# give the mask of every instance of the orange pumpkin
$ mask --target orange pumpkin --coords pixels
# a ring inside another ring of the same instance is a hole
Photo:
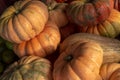
[[[120,80],[120,63],[105,63],[107,64],[103,64],[100,69],[100,74],[102,78],[102,80]]]
[[[60,53],[66,50],[67,46],[71,46],[78,42],[85,41],[92,41],[97,43],[100,44],[103,50],[103,63],[114,62],[120,62],[120,41],[116,39],[106,37],[100,36],[94,34],[84,33],[75,33],[77,34],[73,34],[67,37],[60,45]]]
[[[19,44],[14,44],[14,52],[19,56],[17,57],[22,57],[26,55],[35,55],[39,56],[44,57],[48,55],[53,53],[57,48],[58,45],[60,41],[60,33],[58,27],[53,22],[49,21],[48,21],[45,26],[44,30],[35,37],[27,41],[25,41]]]
[[[112,9],[111,12],[110,16],[107,18],[109,19],[107,19],[103,22],[99,24],[92,26],[81,26],[83,27],[79,26],[78,27],[78,31],[81,32],[95,34],[103,36],[108,37],[114,38],[120,34],[120,12],[116,11],[118,10]]]
[[[110,7],[109,2],[107,2],[103,0],[74,0],[76,1],[72,1],[68,6],[66,9],[66,12],[68,17],[70,21],[76,23],[78,25],[82,26],[95,25],[104,21],[109,17],[110,13]]]
[[[48,19],[48,11],[47,7],[43,2],[36,0],[22,0],[24,1],[20,0],[22,1],[18,1],[13,5],[9,6],[2,14],[0,17],[0,36],[6,40],[7,40],[13,43],[22,43],[20,42],[25,41],[29,40],[37,35],[44,29],[44,25],[45,25]]]
[[[66,25],[68,23],[68,19],[65,12],[67,4],[65,3],[58,3],[55,1],[51,1],[48,5],[49,15],[49,19],[54,22],[55,22],[55,25],[56,23],[58,27],[62,27]]]
[[[68,46],[67,47],[63,52],[61,52],[60,56],[58,58],[55,62],[54,66],[53,75],[54,80],[102,80],[99,74],[99,70],[102,63],[103,57],[103,51],[99,44],[98,44],[94,42],[88,42],[82,41],[80,42],[76,42],[75,44]]]

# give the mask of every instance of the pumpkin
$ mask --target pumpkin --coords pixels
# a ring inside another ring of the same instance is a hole
[[[105,63],[107,64],[103,64],[100,69],[100,74],[102,78],[102,80],[120,80],[120,63]]]
[[[83,41],[81,42],[76,42],[75,44],[67,46],[67,48],[63,51],[61,52],[59,57],[58,58],[55,62],[54,66],[53,75],[54,80],[102,80],[99,74],[99,70],[102,63],[103,57],[103,51],[99,44],[96,44],[98,43],[88,41],[88,42]]]
[[[29,40],[30,41],[25,41],[19,44],[15,44],[13,45],[13,49],[16,54],[18,57],[22,57],[26,55],[36,55],[42,57],[44,57],[48,55],[53,53],[57,48],[58,44],[59,46],[60,38],[60,33],[58,28],[52,21],[48,21],[45,26],[44,30],[35,37]]]
[[[84,33],[75,33],[77,34],[73,34],[67,37],[60,45],[60,53],[64,51],[67,47],[68,46],[70,46],[78,42],[85,41],[93,41],[101,45],[101,46],[103,50],[103,63],[114,62],[120,62],[120,41],[116,39],[106,37],[100,36],[94,34]]]
[[[99,24],[92,26],[78,26],[78,31],[81,32],[90,33],[99,35],[107,37],[114,38],[120,34],[120,12],[116,11],[118,10],[112,9],[111,12],[110,16],[107,18],[109,19],[107,19],[103,22]]]
[[[10,65],[5,71],[0,78],[0,80],[52,80],[51,73],[51,65],[50,61],[44,58],[43,58],[36,56],[25,56],[23,57],[19,60]]]
[[[4,39],[9,41],[13,43],[22,43],[20,42],[25,41],[29,40],[37,35],[44,29],[44,25],[45,25],[48,19],[48,11],[47,7],[43,2],[36,0],[24,0],[22,1],[18,1],[12,5],[7,8],[2,14],[0,17],[0,36]]]
[[[72,1],[68,6],[66,9],[66,13],[70,21],[77,24],[77,25],[82,26],[95,25],[104,21],[109,17],[111,10],[110,12],[110,7],[109,2],[108,2],[101,0],[79,0],[75,1]]]
[[[112,7],[118,10],[119,12],[120,10],[120,0],[114,0],[113,3],[114,6]],[[111,2],[112,2],[112,1],[111,0]]]
[[[65,3],[58,3],[55,1],[51,1],[48,5],[47,3],[48,7],[49,15],[49,19],[54,22],[55,22],[55,25],[56,23],[58,27],[62,27],[66,25],[68,23],[68,19],[66,15],[65,11],[67,4]]]

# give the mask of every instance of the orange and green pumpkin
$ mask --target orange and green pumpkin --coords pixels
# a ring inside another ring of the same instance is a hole
[[[58,44],[59,45],[61,37],[60,38],[60,33],[58,28],[52,21],[48,21],[45,26],[44,30],[35,37],[27,41],[25,41],[19,44],[14,44],[13,47],[14,52],[19,56],[17,57],[22,57],[26,55],[35,55],[39,56],[44,57],[48,55],[53,53],[57,48]]]
[[[13,43],[22,43],[20,42],[25,41],[29,40],[37,35],[44,29],[44,25],[45,25],[48,19],[48,11],[47,7],[43,2],[36,0],[21,0],[14,3],[14,4],[10,6],[4,11],[0,17],[0,36],[6,40],[7,40]]]
[[[78,26],[78,31],[81,32],[95,34],[103,36],[108,37],[114,38],[120,34],[120,12],[114,9],[112,9],[111,12],[110,16],[107,18],[109,19],[107,19],[103,22],[93,26],[83,26],[81,27],[82,26]]]
[[[68,23],[68,19],[65,12],[67,4],[65,3],[57,3],[56,1],[52,1],[47,5],[48,7],[49,15],[49,19],[54,22],[55,22],[55,25],[56,23],[58,27],[63,27],[64,26]]]
[[[0,78],[0,80],[52,80],[51,73],[51,65],[50,61],[44,58],[43,58],[36,56],[25,56],[20,59],[21,60],[16,61],[7,68],[4,72]]]
[[[108,1],[100,0],[74,0],[76,1],[72,1],[68,6],[66,10],[67,15],[70,21],[75,23],[81,26],[83,26],[94,25],[100,23],[104,21],[109,17],[110,13],[110,6]]]

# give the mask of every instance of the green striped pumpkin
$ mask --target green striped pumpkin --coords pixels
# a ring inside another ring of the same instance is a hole
[[[51,65],[50,61],[44,58],[43,58],[36,56],[26,56],[22,57],[19,61],[14,62],[11,66],[8,67],[0,78],[0,80],[51,80]]]

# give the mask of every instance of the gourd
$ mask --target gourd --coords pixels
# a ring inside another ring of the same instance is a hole
[[[59,44],[61,39],[59,30],[56,24],[51,21],[48,21],[45,26],[44,30],[36,36],[33,38],[27,41],[25,41],[19,44],[15,44],[13,45],[13,49],[16,55],[21,58],[22,57],[26,55],[34,55],[42,57],[44,57],[48,55],[53,53],[57,48]]]
[[[55,22],[55,25],[56,23],[59,28],[65,26],[68,22],[68,18],[67,18],[65,10],[66,10],[67,3],[57,3],[57,2],[53,0],[47,4],[49,13],[49,19],[54,22]]]
[[[70,21],[77,24],[77,25],[82,26],[95,25],[104,21],[109,17],[111,11],[110,8],[109,2],[104,0],[77,0],[73,1],[68,5],[66,9],[66,13]]]
[[[0,78],[0,80],[52,80],[51,73],[51,65],[50,61],[44,58],[43,58],[36,56],[25,56],[23,57],[19,60],[10,65],[5,71]]]
[[[48,19],[48,11],[47,7],[43,2],[36,0],[20,0],[22,1],[18,1],[14,3],[14,4],[10,6],[4,11],[0,17],[0,36],[4,39],[9,41],[13,43],[22,43],[20,42],[25,41],[29,40],[39,34],[43,30],[46,23]]]
[[[100,69],[100,74],[102,78],[102,80],[119,80],[120,78],[120,63],[105,63],[107,64],[103,64]]]
[[[119,11],[120,11],[120,0],[109,0],[111,4],[110,4],[112,7],[113,8]]]
[[[112,9],[111,12],[110,16],[103,22],[93,26],[78,26],[78,30],[79,32],[83,32],[88,33],[95,34],[107,37],[114,38],[120,34],[120,12],[114,9]]]
[[[94,34],[84,33],[75,33],[77,34],[73,34],[67,37],[60,45],[60,52],[62,52],[68,47],[66,46],[70,46],[78,42],[85,41],[93,41],[101,45],[101,46],[103,50],[103,63],[112,62],[120,62],[120,41],[116,39],[106,37],[100,36]]]
[[[56,80],[102,80],[99,74],[99,70],[102,63],[103,57],[103,51],[99,44],[98,44],[94,42],[88,41],[89,42],[85,41],[81,41],[83,42],[77,42],[71,45],[69,45],[61,52],[59,57],[58,58],[55,62],[54,64],[53,75],[53,79]]]

